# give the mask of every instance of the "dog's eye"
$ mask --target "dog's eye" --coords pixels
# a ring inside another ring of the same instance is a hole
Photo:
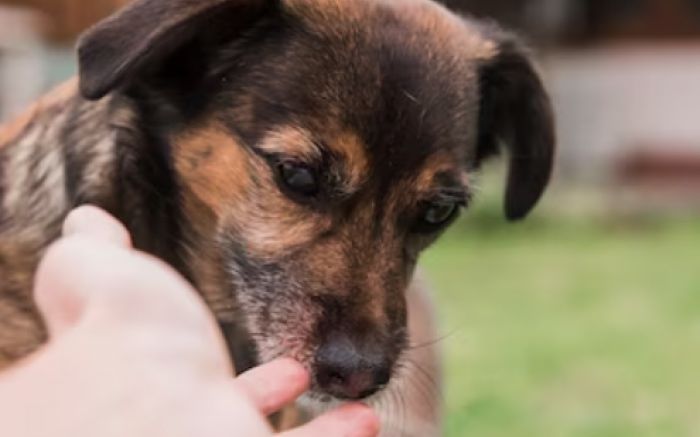
[[[319,190],[319,182],[315,171],[311,168],[302,164],[291,162],[281,162],[278,167],[279,176],[286,188],[296,194],[308,197],[318,194]]]
[[[417,227],[417,231],[422,232],[430,232],[435,231],[447,225],[460,214],[460,204],[456,202],[444,201],[435,202],[427,203],[422,211],[422,215],[420,217],[420,222]]]
[[[459,207],[456,203],[451,203],[433,203],[425,210],[424,219],[425,222],[431,225],[439,226],[449,221],[455,214],[458,211]]]

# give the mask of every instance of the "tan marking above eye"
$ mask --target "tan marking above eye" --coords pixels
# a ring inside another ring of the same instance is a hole
[[[286,126],[274,130],[268,133],[256,147],[258,149],[266,154],[275,155],[282,155],[288,157],[292,157],[300,160],[313,161],[321,158],[321,151],[313,140],[311,133],[303,128],[292,126]]]
[[[428,160],[416,178],[415,183],[415,189],[418,191],[419,195],[428,196],[432,194],[436,191],[435,181],[436,176],[442,173],[451,173],[458,177],[466,191],[470,191],[472,187],[473,175],[469,172],[460,167],[455,163],[453,158],[447,154],[436,154]]]
[[[364,145],[359,136],[351,131],[338,128],[327,128],[312,135],[310,131],[294,126],[286,126],[270,132],[256,147],[267,154],[283,156],[311,164],[319,160],[323,155],[322,147],[328,147],[327,151],[340,158],[338,163],[340,168],[323,169],[341,175],[341,184],[338,188],[347,193],[352,193],[358,190],[364,181],[368,172],[368,160]]]

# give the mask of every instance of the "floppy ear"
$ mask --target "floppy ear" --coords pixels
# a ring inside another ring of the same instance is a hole
[[[192,38],[206,24],[208,19],[225,9],[246,8],[260,8],[271,1],[261,0],[136,0],[119,12],[99,23],[83,35],[78,44],[78,52],[80,76],[80,89],[83,96],[89,99],[98,99],[124,84],[152,64],[163,60]]]
[[[478,162],[498,153],[503,146],[509,153],[509,170],[505,202],[505,213],[507,218],[514,221],[524,218],[537,204],[549,182],[552,171],[556,140],[552,105],[539,76],[528,57],[527,52],[515,37],[496,31],[495,38],[498,45],[497,53],[481,65],[479,73],[480,77],[481,102],[479,128]]]

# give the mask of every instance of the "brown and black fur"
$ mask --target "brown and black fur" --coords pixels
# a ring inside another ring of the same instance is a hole
[[[307,400],[324,403],[338,397],[323,382],[319,360],[354,360],[386,379],[393,375],[388,390],[399,390],[409,409],[385,430],[387,436],[437,434],[439,396],[424,386],[439,377],[433,349],[414,347],[432,338],[432,324],[424,298],[412,279],[419,253],[434,241],[445,227],[428,227],[419,220],[429,202],[467,204],[473,192],[473,179],[483,160],[498,153],[502,144],[509,149],[510,169],[505,208],[508,219],[521,219],[535,206],[549,180],[555,146],[550,102],[519,41],[494,25],[459,17],[426,0],[139,0],[91,30],[80,40],[80,82],[70,82],[0,134],[0,366],[14,362],[41,344],[46,335],[30,297],[33,271],[45,247],[59,236],[61,222],[69,210],[86,202],[104,207],[127,225],[138,248],[165,259],[196,285],[228,334],[240,368],[284,354],[298,359],[312,370],[314,385]],[[287,190],[276,169],[283,162],[301,163],[316,170],[322,185],[311,197]]]

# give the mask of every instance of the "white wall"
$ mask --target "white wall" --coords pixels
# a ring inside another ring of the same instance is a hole
[[[640,47],[623,45],[611,48],[551,55],[544,61],[543,65],[558,117],[560,142],[560,174],[586,180],[599,180],[607,177],[616,158],[636,147],[654,143],[668,148],[695,149],[700,155],[700,45]]]
[[[45,66],[42,60],[42,46],[38,32],[39,22],[36,16],[31,13],[21,9],[4,7],[0,7],[0,120],[4,120],[20,111],[35,98],[41,92],[45,76]]]

